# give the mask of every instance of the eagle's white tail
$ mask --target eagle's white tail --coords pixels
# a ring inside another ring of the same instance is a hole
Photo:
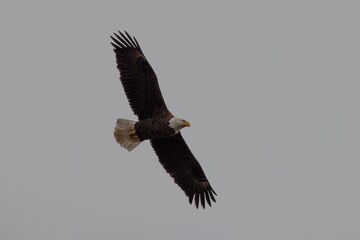
[[[136,134],[135,129],[135,121],[133,121],[125,119],[117,119],[116,125],[114,131],[114,136],[116,140],[121,146],[125,148],[129,151],[133,150],[136,147],[142,142]]]

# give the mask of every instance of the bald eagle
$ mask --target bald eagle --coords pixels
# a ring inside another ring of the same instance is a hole
[[[161,93],[156,75],[143,53],[135,37],[132,38],[125,30],[125,35],[119,31],[119,34],[114,33],[115,37],[111,36],[113,46],[116,57],[117,67],[120,72],[120,79],[129,102],[134,114],[138,116],[138,121],[134,121],[125,119],[117,119],[116,125],[114,131],[114,136],[116,140],[121,146],[130,151],[139,145],[143,140],[150,140],[151,144],[163,167],[185,193],[188,196],[190,205],[195,197],[195,205],[198,209],[199,201],[204,209],[205,207],[205,200],[211,207],[211,201],[216,202],[214,195],[216,195],[199,163],[189,149],[180,132],[182,128],[191,126],[189,122],[183,119],[175,117],[167,108]]]

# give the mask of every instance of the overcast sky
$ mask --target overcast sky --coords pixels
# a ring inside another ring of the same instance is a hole
[[[21,240],[170,239],[238,239],[247,240],[360,239],[360,173],[360,93],[360,60],[359,5],[354,1],[253,1],[206,1],[100,1],[93,3],[86,1],[4,1],[0,5],[0,240]],[[126,30],[138,40],[147,58],[157,74],[163,95],[169,108],[176,116],[189,120],[193,126],[182,130],[183,136],[199,161],[218,196],[213,207],[202,210],[189,205],[186,196],[162,168],[148,142],[143,143],[131,153],[117,145],[112,135],[117,117],[136,119],[129,106],[121,85],[109,37],[115,30]]]

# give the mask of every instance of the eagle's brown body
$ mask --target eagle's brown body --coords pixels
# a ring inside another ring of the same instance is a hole
[[[174,129],[169,126],[169,120],[174,116],[171,114],[166,114],[163,116],[159,116],[142,120],[139,121],[135,123],[135,132],[141,141],[151,139],[165,138],[174,135],[175,133]]]

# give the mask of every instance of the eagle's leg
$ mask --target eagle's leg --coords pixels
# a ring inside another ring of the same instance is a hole
[[[139,139],[135,131],[135,129],[134,129],[130,131],[129,132],[129,137],[131,137],[131,138],[136,140],[137,139],[138,140]]]

